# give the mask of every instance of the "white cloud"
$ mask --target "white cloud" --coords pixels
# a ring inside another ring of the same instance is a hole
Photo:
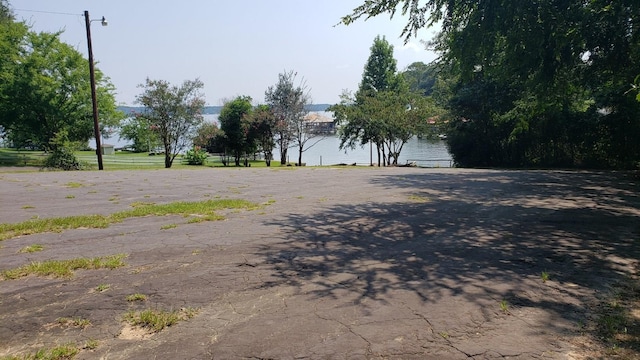
[[[414,42],[409,42],[405,44],[404,44],[401,49],[403,51],[411,50],[417,53],[419,53],[425,50],[424,45]]]

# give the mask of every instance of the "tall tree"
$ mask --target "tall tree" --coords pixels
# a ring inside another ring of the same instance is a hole
[[[259,149],[263,154],[267,167],[269,167],[273,158],[273,149],[275,146],[274,133],[277,123],[277,119],[275,115],[268,105],[259,105],[254,109],[249,118],[249,137],[255,142]]]
[[[423,95],[428,96],[432,94],[434,89],[437,78],[437,63],[426,64],[422,62],[414,62],[407,67],[402,73],[405,80],[411,91],[422,93]]]
[[[1,66],[12,70],[12,74],[7,76],[5,71],[0,70],[1,76],[7,81],[0,84],[0,93],[3,101],[0,107],[0,123],[9,134],[9,138],[18,145],[23,142],[29,142],[39,147],[51,149],[62,143],[58,141],[52,142],[57,133],[64,132],[67,140],[74,142],[87,142],[93,135],[93,127],[89,78],[87,62],[78,51],[69,45],[62,43],[59,38],[59,33],[41,33],[27,32],[21,40],[18,54],[6,54],[14,60],[14,65],[0,64]],[[114,126],[123,118],[123,114],[116,109],[113,85],[109,81],[100,71],[96,71],[96,81],[99,98],[98,105],[103,126]]]
[[[394,90],[399,86],[397,75],[397,62],[393,55],[394,48],[384,37],[376,36],[370,50],[370,55],[365,65],[361,82],[358,90],[361,94],[365,95],[381,91]]]
[[[135,115],[140,119],[147,121],[150,125],[151,129],[155,131],[163,144],[165,157],[165,168],[170,168],[176,156],[189,145],[196,129],[203,121],[202,113],[205,102],[203,96],[200,92],[204,85],[199,79],[184,81],[181,86],[175,86],[164,80],[152,80],[147,78],[145,84],[138,85],[144,91],[136,97],[136,101],[145,107],[144,112]]]
[[[224,148],[223,133],[215,123],[209,122],[205,122],[197,129],[195,137],[193,139],[193,145],[205,149],[209,153],[224,153]]]
[[[343,93],[341,103],[329,109],[335,113],[335,118],[341,126],[339,133],[341,140],[341,148],[354,147],[358,142],[361,146],[370,142],[376,145],[379,167],[382,161],[385,165],[387,158],[385,148],[385,139],[387,120],[370,111],[376,101],[383,97],[382,93],[398,91],[403,87],[402,80],[396,73],[397,63],[393,56],[393,46],[384,38],[377,36],[370,49],[371,53],[365,65],[362,79],[359,85],[359,89],[353,97],[347,92]]]
[[[152,130],[151,125],[147,119],[139,117],[133,116],[122,122],[120,127],[119,134],[120,139],[128,140],[132,142],[132,147],[134,152],[150,152],[161,144],[157,132]]]
[[[251,97],[247,96],[239,96],[234,99],[225,103],[222,109],[219,117],[220,127],[224,134],[225,152],[230,152],[234,157],[236,166],[240,166],[240,162],[241,156],[251,151],[254,146],[252,141],[248,138],[249,126],[248,117],[252,111]]]
[[[308,113],[307,107],[311,102],[308,88],[303,79],[298,85],[294,84],[297,74],[292,71],[289,71],[279,74],[279,79],[277,84],[269,87],[265,94],[265,100],[272,110],[278,120],[276,125],[275,134],[276,143],[280,151],[281,164],[286,164],[288,148],[293,145],[298,147],[299,151],[298,158],[298,165],[302,165],[302,153],[315,144],[307,147],[307,142],[316,136],[310,130],[305,118]]]
[[[492,165],[612,166],[623,167],[633,166],[640,158],[640,143],[636,140],[640,135],[640,106],[629,88],[640,71],[640,2],[625,0],[619,1],[547,0],[532,2],[456,0],[374,0],[365,2],[342,20],[348,24],[360,18],[400,12],[409,18],[402,34],[407,40],[423,27],[441,23],[443,28],[432,44],[441,55],[441,62],[452,70],[452,77],[457,79],[454,95],[448,105],[454,116],[452,132],[450,139],[463,146],[452,148],[454,158],[473,159],[467,154],[482,146],[488,155],[477,159],[489,159]],[[481,138],[492,143],[472,145]],[[495,96],[485,96],[478,89],[486,90]],[[482,165],[474,162],[465,165]]]

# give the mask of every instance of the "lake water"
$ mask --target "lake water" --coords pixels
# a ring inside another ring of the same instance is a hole
[[[371,160],[377,164],[377,153],[374,145],[372,155],[368,144],[363,148],[358,147],[352,150],[339,150],[340,141],[337,136],[327,136],[314,145],[303,152],[303,161],[308,166],[342,164],[348,164],[369,165]],[[444,141],[419,139],[414,136],[403,148],[398,163],[402,165],[414,160],[418,166],[431,167],[451,167],[451,157]],[[118,134],[114,134],[111,138],[103,139],[103,143],[113,145],[117,148],[127,146],[129,142],[118,139]],[[298,147],[289,148],[288,157],[290,162],[297,162],[298,154]],[[217,114],[204,115],[205,121],[217,123],[218,118]],[[279,161],[279,151],[276,147],[274,151],[274,158]],[[88,145],[95,148],[95,142],[93,138]],[[310,139],[306,145],[312,144],[317,139]],[[320,113],[330,118],[331,114]]]

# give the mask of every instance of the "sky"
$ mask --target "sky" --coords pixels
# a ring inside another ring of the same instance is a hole
[[[223,101],[241,95],[251,96],[255,104],[264,103],[264,92],[278,82],[278,74],[288,71],[297,72],[297,81],[305,80],[314,103],[336,104],[343,89],[357,90],[374,39],[377,35],[384,36],[393,47],[400,71],[417,60],[427,63],[436,59],[436,54],[426,49],[421,40],[429,40],[436,34],[434,29],[423,30],[406,45],[400,36],[406,19],[398,14],[391,20],[387,14],[367,21],[361,20],[348,26],[338,24],[341,17],[348,14],[365,0],[229,0],[213,1],[191,0],[174,1],[128,0],[93,1],[81,0],[9,0],[17,19],[25,21],[35,31],[55,32],[62,30],[61,40],[75,48],[87,58],[87,40],[83,12],[87,10],[94,21],[91,26],[93,54],[98,68],[109,77],[116,88],[117,105],[136,105],[135,98],[143,91],[139,86],[146,78],[169,81],[173,85],[198,78],[204,82],[203,92],[207,105],[222,105]],[[107,28],[100,25],[102,15],[108,22]]]

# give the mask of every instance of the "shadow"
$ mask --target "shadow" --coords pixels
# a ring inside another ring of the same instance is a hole
[[[384,194],[392,193],[402,195],[400,200],[337,205],[309,214],[292,214],[272,222],[286,234],[286,240],[280,243],[265,245],[259,252],[278,272],[265,286],[289,285],[309,288],[305,293],[318,299],[341,297],[346,289],[359,294],[356,302],[365,306],[368,298],[384,303],[396,292],[411,292],[426,304],[457,298],[482,308],[485,317],[495,316],[498,303],[505,298],[511,306],[533,308],[555,313],[545,326],[554,327],[553,316],[575,323],[583,320],[595,293],[616,282],[627,278],[637,266],[640,250],[640,202],[634,180],[617,173],[542,171],[462,171],[458,173],[417,172],[406,175],[376,175],[369,180]],[[550,282],[542,283],[541,272],[550,273]],[[495,308],[487,309],[487,299],[496,303]]]

